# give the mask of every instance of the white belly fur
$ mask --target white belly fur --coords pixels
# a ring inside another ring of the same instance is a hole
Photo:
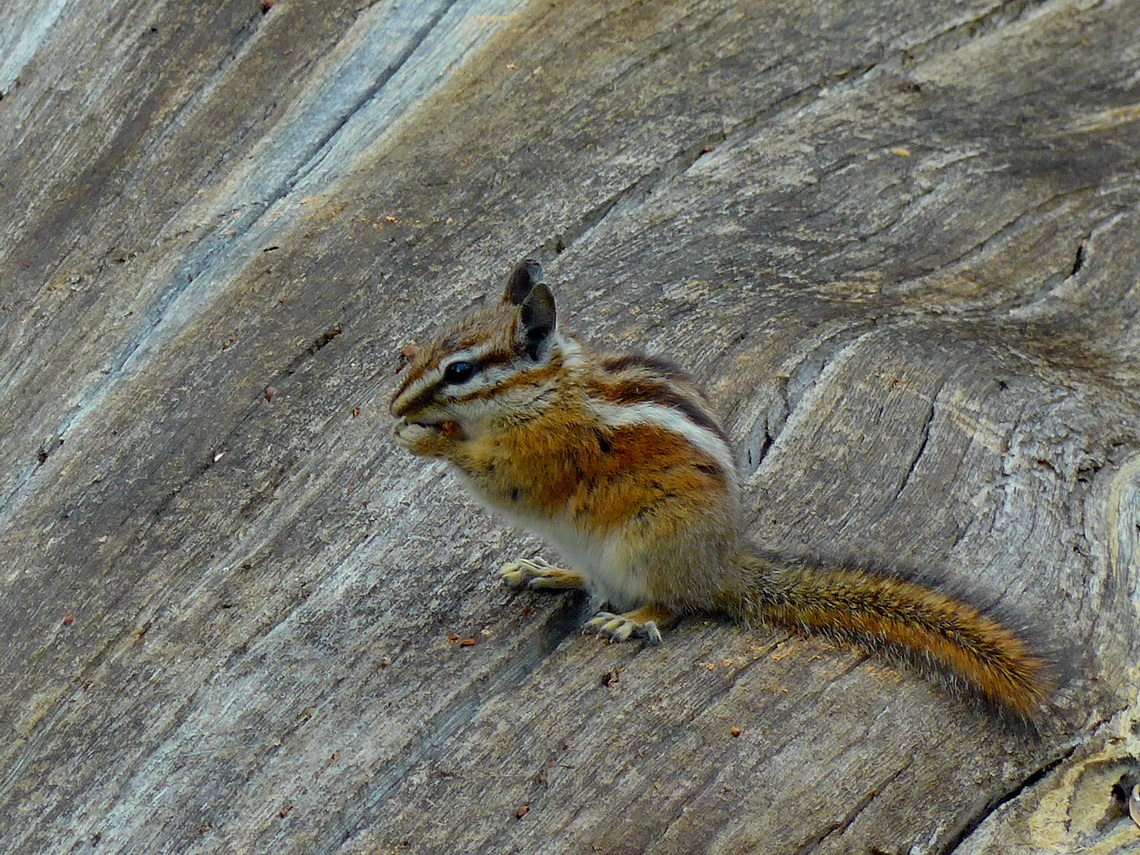
[[[522,509],[490,501],[473,482],[461,474],[462,479],[469,492],[489,510],[502,517],[512,524],[537,535],[553,546],[570,568],[583,574],[606,602],[619,609],[631,609],[649,602],[644,570],[631,566],[627,556],[621,554],[619,537],[600,538],[582,530],[568,520],[545,518],[527,513]]]

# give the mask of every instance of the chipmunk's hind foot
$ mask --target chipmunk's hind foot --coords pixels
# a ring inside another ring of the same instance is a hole
[[[527,559],[521,558],[503,566],[499,571],[502,582],[508,586],[516,589],[525,587],[537,590],[581,590],[587,587],[585,578],[582,574],[551,565],[541,559]]]
[[[620,614],[603,611],[598,612],[583,628],[583,632],[597,635],[612,643],[623,642],[633,638],[644,638],[648,644],[659,644],[662,640],[660,627],[667,627],[674,621],[670,610],[658,605],[648,605],[632,611]]]

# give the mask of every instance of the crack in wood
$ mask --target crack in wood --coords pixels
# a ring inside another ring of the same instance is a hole
[[[399,790],[413,770],[422,765],[433,763],[456,739],[461,730],[475,719],[483,708],[486,699],[504,695],[508,689],[519,685],[547,659],[546,646],[520,645],[518,650],[508,661],[508,665],[486,680],[471,685],[463,692],[453,696],[445,706],[423,723],[422,738],[416,745],[401,753],[398,760],[386,765],[359,796],[327,824],[319,840],[314,847],[314,851],[334,851],[359,832],[368,828],[373,818]],[[578,631],[556,630],[553,626],[540,628],[542,632],[564,632],[563,639]],[[561,620],[555,611],[548,619],[556,624]]]
[[[1077,275],[1084,265],[1086,243],[1087,239],[1078,244],[1076,250],[1072,268],[1070,270],[1067,278],[1071,278]]]
[[[856,322],[818,340],[808,349],[798,355],[794,367],[781,379],[776,398],[750,430],[748,437],[740,445],[737,461],[744,479],[754,476],[782,434],[800,404],[814,392],[821,379],[845,359],[867,337],[880,329],[880,321]]]
[[[950,855],[961,847],[978,829],[983,823],[998,812],[1006,805],[1016,800],[1034,786],[1044,780],[1051,773],[1072,756],[1079,746],[1073,745],[1068,748],[1037,768],[987,804],[955,835],[949,839],[938,851],[940,855]]]
[[[806,855],[815,850],[829,838],[837,834],[843,834],[855,821],[860,814],[891,784],[910,768],[910,761],[892,773],[889,774],[868,788],[866,793],[853,805],[841,819],[830,824],[823,830],[804,841],[795,851],[796,855]]]
[[[450,0],[431,14],[396,58],[380,73],[369,87],[363,92],[338,121],[310,146],[308,155],[301,155],[302,165],[281,183],[279,194],[266,203],[267,209],[293,190],[320,163],[330,150],[336,138],[349,122],[363,110],[389,83],[420,49],[431,33],[445,17],[461,0]]]
[[[892,504],[896,503],[910,482],[915,473],[916,468],[926,449],[930,438],[931,428],[936,415],[937,407],[937,397],[944,385],[946,380],[941,380],[937,388],[931,393],[930,405],[921,427],[921,437],[918,447],[908,463],[903,478],[892,499]]]

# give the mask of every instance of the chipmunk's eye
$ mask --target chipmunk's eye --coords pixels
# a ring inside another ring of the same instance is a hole
[[[461,361],[450,364],[445,368],[443,378],[445,383],[450,384],[460,384],[464,383],[473,377],[477,370],[476,364]]]

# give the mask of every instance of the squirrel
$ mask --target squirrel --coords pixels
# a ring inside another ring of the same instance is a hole
[[[597,353],[559,326],[554,296],[537,261],[527,259],[509,275],[501,302],[472,314],[415,353],[390,405],[395,443],[415,454],[451,462],[467,490],[487,508],[552,544],[575,570],[552,566],[539,559],[520,559],[501,568],[501,578],[509,587],[553,590],[594,589],[614,611],[598,611],[584,629],[614,642],[637,638],[660,643],[662,630],[687,613],[722,613],[744,622],[777,624],[896,655],[933,671],[987,705],[1029,722],[1045,708],[1054,687],[1049,661],[1033,652],[1025,638],[962,600],[912,581],[844,566],[826,567],[764,551],[747,536],[735,458],[730,442],[698,385],[670,361],[651,355]]]

